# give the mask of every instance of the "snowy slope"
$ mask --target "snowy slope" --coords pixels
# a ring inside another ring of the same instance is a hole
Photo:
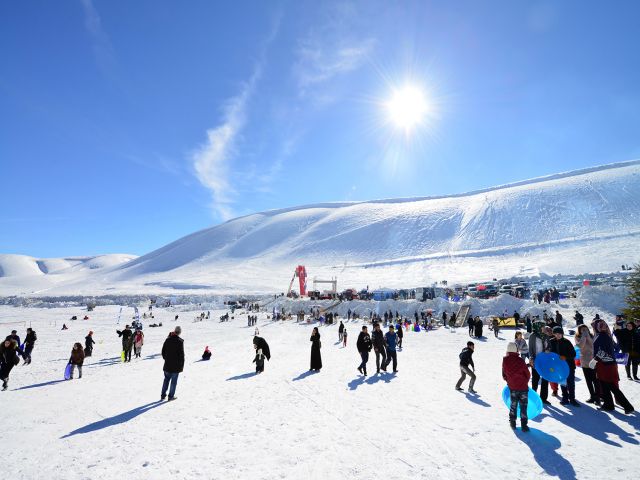
[[[50,292],[122,290],[159,291],[191,289],[224,292],[232,291],[279,292],[286,288],[295,265],[305,264],[311,277],[339,276],[340,287],[417,286],[440,280],[461,281],[539,273],[578,273],[616,270],[620,263],[635,263],[640,242],[640,161],[633,161],[555,175],[465,194],[431,198],[394,199],[363,202],[319,204],[251,214],[190,235],[130,262],[105,270],[102,276],[55,285]],[[0,278],[0,292],[8,290]]]

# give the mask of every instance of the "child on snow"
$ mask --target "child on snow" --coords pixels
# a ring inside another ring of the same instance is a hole
[[[522,332],[515,332],[515,343],[517,347],[517,352],[522,359],[529,359],[529,352],[528,345],[527,341],[523,337]]]
[[[507,347],[507,353],[502,362],[502,374],[509,388],[511,401],[509,413],[509,420],[511,428],[516,428],[517,409],[519,404],[522,431],[527,432],[529,429],[527,425],[528,419],[527,415],[528,397],[528,384],[530,377],[530,373],[524,360],[518,354],[518,348],[515,342],[510,342]]]
[[[342,333],[343,347],[346,347],[347,345],[347,332],[346,327]]]
[[[258,374],[263,372],[264,370],[264,362],[265,356],[262,351],[262,349],[258,348],[255,344],[254,347],[256,350],[256,355],[252,363],[256,363],[256,373]]]
[[[141,349],[144,343],[144,335],[142,331],[143,330],[136,330],[135,334],[134,335],[134,351],[136,359],[141,357]]]
[[[210,359],[212,355],[211,350],[210,352],[208,345],[207,347],[206,345],[205,350],[202,355],[202,360],[206,361],[210,360]]]
[[[77,366],[78,372],[78,378],[82,378],[82,367],[85,357],[82,345],[78,342],[76,342],[73,347],[69,361],[72,366],[70,379],[73,379],[74,370]]]

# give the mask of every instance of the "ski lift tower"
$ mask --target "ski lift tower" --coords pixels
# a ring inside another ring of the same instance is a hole
[[[318,290],[317,288],[317,284],[329,284],[331,285],[331,289],[330,291],[333,296],[337,295],[337,277],[332,277],[332,279],[330,280],[326,280],[318,279],[314,276],[313,282],[314,290]]]

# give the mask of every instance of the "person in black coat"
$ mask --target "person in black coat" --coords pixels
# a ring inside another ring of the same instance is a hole
[[[338,329],[339,337],[339,342],[342,342],[343,339],[344,325],[342,321],[340,321],[340,324]],[[350,315],[349,316],[350,318]]]
[[[18,346],[15,340],[7,339],[0,346],[0,380],[2,380],[2,391],[6,390],[8,386],[9,375],[14,366],[18,364],[20,360]]]
[[[398,345],[397,346],[398,350],[402,350],[403,332],[403,326],[402,322],[399,322],[397,326]]]
[[[162,348],[162,357],[164,360],[164,380],[161,393],[161,401],[166,398],[167,390],[169,387],[168,401],[175,400],[175,392],[179,375],[183,370],[185,357],[184,356],[184,346],[183,339],[180,338],[181,330],[181,326],[176,326],[173,332],[171,332],[165,341]]]
[[[565,405],[569,403],[575,406],[580,406],[575,397],[575,359],[576,353],[574,347],[569,340],[563,337],[563,327],[557,326],[553,328],[554,338],[548,341],[549,351],[558,354],[562,360],[566,361],[569,367],[569,374],[566,380],[566,385],[561,385],[562,395],[561,404]]]
[[[322,367],[321,350],[321,346],[320,335],[317,327],[314,327],[311,336],[310,340],[312,343],[311,347],[311,351],[310,370],[320,371]]]
[[[369,352],[371,351],[372,345],[371,339],[369,335],[367,326],[363,326],[361,331],[358,337],[356,346],[361,357],[362,361],[357,370],[365,376],[367,375],[366,366],[368,359]]]
[[[133,345],[133,333],[128,324],[125,328],[123,331],[115,330],[121,338],[122,336],[122,343],[123,351],[125,355],[124,362],[131,362],[131,353]]]
[[[92,355],[93,346],[95,343],[92,336],[93,335],[93,331],[89,331],[88,335],[85,338],[85,350],[84,348],[85,357],[91,357]]]
[[[470,314],[467,320],[467,321],[469,332],[469,336],[473,336],[474,330],[474,325],[475,323],[473,318]]]
[[[372,336],[372,343],[376,358],[377,373],[380,373],[381,368],[386,371],[386,367],[384,367],[386,360],[386,352],[384,335],[378,322],[375,322],[373,328],[374,328]],[[380,359],[382,359],[382,363],[380,363]]]
[[[31,353],[35,345],[37,339],[36,332],[31,328],[27,328],[27,334],[25,340],[23,356],[24,360],[24,364],[31,364]]]
[[[482,338],[483,334],[483,323],[480,317],[478,315],[475,319],[474,325],[474,329],[475,337],[480,338]]]

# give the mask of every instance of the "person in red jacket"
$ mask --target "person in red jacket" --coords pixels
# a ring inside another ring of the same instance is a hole
[[[530,377],[530,373],[524,360],[518,354],[518,349],[515,342],[510,342],[507,347],[507,355],[503,358],[502,369],[502,374],[507,383],[510,390],[510,395],[511,403],[509,413],[509,420],[511,428],[516,428],[517,409],[519,403],[520,409],[521,426],[523,432],[529,431],[527,414],[528,398],[528,384]]]

